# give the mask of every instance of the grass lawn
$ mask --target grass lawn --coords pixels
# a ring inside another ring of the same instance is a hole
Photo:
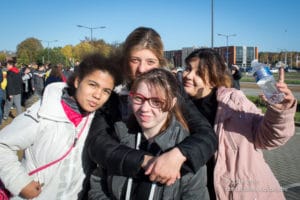
[[[290,73],[285,73],[285,82],[288,84],[299,84],[300,86],[300,73],[298,72],[288,72]],[[243,82],[255,82],[254,77],[252,75],[248,75],[245,73],[243,73],[243,76],[240,81]],[[278,73],[274,73],[273,75],[274,75],[275,80],[278,80]]]
[[[285,74],[285,82],[288,84],[292,84],[299,85],[300,88],[300,73],[298,72],[288,72],[286,73]],[[265,112],[266,108],[264,103],[256,96],[247,96],[251,101],[255,103],[258,107],[262,109],[263,112]],[[239,81],[244,82],[255,82],[254,78],[252,75],[248,75],[245,73],[243,73],[243,76],[241,80]],[[295,120],[296,122],[300,122],[300,105],[298,101],[297,110],[297,111],[295,115]],[[278,80],[278,73],[273,73],[275,80]]]
[[[266,109],[265,103],[258,97],[256,96],[247,96],[248,99],[252,101],[255,105],[261,109],[262,109],[262,112],[265,113]],[[297,110],[297,111],[294,118],[295,120],[295,122],[300,122],[300,104],[298,101]]]

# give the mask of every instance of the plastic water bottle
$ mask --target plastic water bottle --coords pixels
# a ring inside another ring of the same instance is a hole
[[[276,104],[282,102],[284,98],[284,94],[278,91],[277,87],[275,85],[276,82],[268,66],[266,66],[262,63],[257,62],[257,60],[253,60],[255,61],[252,61],[251,66],[253,70],[253,75],[255,78],[257,84],[262,90],[269,103],[274,104]]]

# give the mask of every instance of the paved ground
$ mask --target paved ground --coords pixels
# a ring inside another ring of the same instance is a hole
[[[300,149],[300,127],[296,127],[296,134],[283,146],[277,149],[269,151],[264,151],[264,155],[267,162],[270,166],[272,170],[279,182],[285,194],[287,200],[300,200],[300,153],[299,155]]]
[[[296,132],[294,136],[283,146],[279,148],[269,151],[264,151],[264,154],[266,161],[270,166],[273,172],[281,185],[287,200],[300,200],[300,127],[296,127]],[[247,95],[258,95],[260,92],[260,90],[255,83],[241,83],[241,90]],[[293,93],[296,98],[300,101],[300,85],[296,86],[292,85],[293,86],[289,86]]]

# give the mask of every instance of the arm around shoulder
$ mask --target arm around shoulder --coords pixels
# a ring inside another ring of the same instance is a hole
[[[186,99],[183,106],[183,113],[188,125],[190,132],[190,136],[186,138],[179,144],[177,146],[185,157],[187,158],[187,162],[194,171],[195,172],[207,162],[215,152],[217,150],[218,142],[217,137],[213,129],[208,121],[198,110],[191,100]]]
[[[145,153],[143,151],[139,151],[121,144],[119,142],[112,134],[114,130],[112,126],[108,124],[103,113],[99,112],[95,115],[92,123],[89,134],[88,144],[88,148],[89,154],[92,160],[96,163],[101,165],[105,168],[109,169],[111,173],[119,175],[128,176],[133,176],[138,173],[141,167],[144,157]]]

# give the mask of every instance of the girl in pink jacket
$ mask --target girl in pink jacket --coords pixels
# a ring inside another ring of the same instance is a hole
[[[285,144],[293,135],[295,131],[294,122],[294,118],[297,102],[293,95],[284,82],[284,73],[281,69],[279,82],[276,85],[279,91],[285,94],[284,100],[279,104],[268,104],[266,113],[263,115],[261,111],[240,91],[232,88],[232,79],[224,60],[217,52],[211,49],[198,49],[191,53],[186,59],[187,67],[183,74],[184,90],[192,97],[194,102],[199,109],[208,119],[212,125],[218,137],[219,145],[218,149],[213,158],[207,163],[208,169],[208,184],[211,199],[229,199],[248,200],[285,199],[282,189],[263,157],[262,149],[271,149]]]

